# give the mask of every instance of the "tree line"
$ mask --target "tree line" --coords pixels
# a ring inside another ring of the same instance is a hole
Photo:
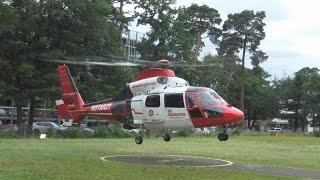
[[[30,109],[27,133],[31,133],[34,110],[41,102],[45,101],[54,108],[54,101],[60,97],[60,89],[56,70],[57,64],[45,60],[60,59],[72,59],[77,60],[87,58],[94,60],[96,58],[108,60],[124,55],[122,44],[122,34],[128,30],[129,25],[145,25],[149,27],[145,38],[139,43],[137,47],[142,59],[151,60],[166,59],[177,62],[185,62],[191,64],[207,64],[207,67],[198,67],[178,68],[174,69],[177,75],[187,80],[193,85],[206,86],[214,89],[231,104],[244,110],[248,124],[248,128],[252,129],[257,119],[270,119],[279,115],[279,108],[294,111],[295,115],[290,118],[290,123],[295,130],[300,126],[304,127],[308,124],[307,117],[311,116],[313,126],[320,126],[318,114],[319,110],[319,70],[315,68],[305,68],[297,72],[294,77],[287,77],[277,80],[272,80],[267,72],[260,65],[268,59],[268,55],[259,48],[260,42],[265,38],[264,25],[265,12],[248,10],[228,15],[227,19],[223,21],[218,11],[210,6],[193,4],[187,7],[174,7],[174,0],[66,0],[1,0],[0,7],[0,93],[3,99],[13,100],[17,110],[17,123],[20,135],[24,132],[24,125],[26,120],[22,118],[22,107],[29,104]],[[87,102],[99,100],[113,96],[122,90],[127,82],[131,82],[140,69],[134,68],[69,65],[70,70],[83,97]],[[209,38],[211,43],[217,48],[200,61],[199,56],[205,38]],[[134,6],[131,13],[123,11],[125,6]],[[253,68],[249,69],[244,66],[246,60],[250,60]]]

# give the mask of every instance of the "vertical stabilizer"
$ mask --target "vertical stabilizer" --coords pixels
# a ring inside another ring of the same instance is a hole
[[[60,100],[56,101],[58,111],[60,118],[65,119],[72,119],[74,123],[75,122],[80,122],[85,117],[80,112],[83,107],[84,103],[82,98],[76,87],[74,82],[70,74],[68,67],[65,65],[62,65],[58,66],[59,79],[61,84],[62,94],[62,100]]]

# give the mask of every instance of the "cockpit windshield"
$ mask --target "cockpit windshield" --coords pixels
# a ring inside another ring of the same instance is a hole
[[[210,106],[216,105],[225,102],[216,92],[210,89],[199,89],[199,97],[201,105],[205,107]]]

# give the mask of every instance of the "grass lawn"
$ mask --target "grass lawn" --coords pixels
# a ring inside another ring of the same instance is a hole
[[[169,142],[165,142],[161,139],[153,139],[155,138],[144,139],[143,145],[136,145],[133,138],[117,139],[47,139],[43,140],[33,139],[0,139],[0,179],[115,179],[297,179],[297,178],[231,171],[212,168],[172,167],[137,165],[104,161],[98,159],[103,156],[124,154],[181,155],[209,157],[219,159],[224,159],[234,163],[247,164],[251,164],[308,169],[320,169],[320,138],[313,137],[299,136],[233,136],[226,142],[219,142],[216,137],[200,137],[174,138]]]

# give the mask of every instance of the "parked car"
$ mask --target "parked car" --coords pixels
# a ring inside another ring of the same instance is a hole
[[[85,132],[92,133],[93,135],[94,131],[94,130],[90,128],[85,124],[80,124],[80,131]]]
[[[47,134],[49,130],[50,129],[51,129],[56,133],[60,133],[66,130],[67,129],[66,127],[62,127],[53,122],[37,122],[33,124],[33,128],[32,128],[34,135],[45,134]]]
[[[139,129],[128,129],[120,128],[124,131],[123,132],[131,134],[132,133],[139,134]],[[145,133],[145,130],[144,131]]]
[[[282,129],[280,128],[271,128],[270,127],[269,132],[282,132]]]
[[[94,130],[90,128],[85,124],[80,124],[80,131],[83,132],[94,133]],[[79,125],[75,123],[71,126],[67,126],[64,124],[60,125],[60,127],[68,128],[73,127],[79,127]]]
[[[134,133],[139,134],[139,129],[128,129],[128,131],[127,129],[128,133]]]
[[[120,128],[121,128],[123,132],[128,133],[134,133],[139,134],[139,129],[134,128],[132,129],[128,129],[123,125],[121,123]],[[109,127],[113,126],[114,125],[109,125]],[[144,129],[143,131],[145,132],[147,130]]]
[[[192,130],[193,132],[193,134],[211,134],[212,130],[208,128],[196,128]]]

